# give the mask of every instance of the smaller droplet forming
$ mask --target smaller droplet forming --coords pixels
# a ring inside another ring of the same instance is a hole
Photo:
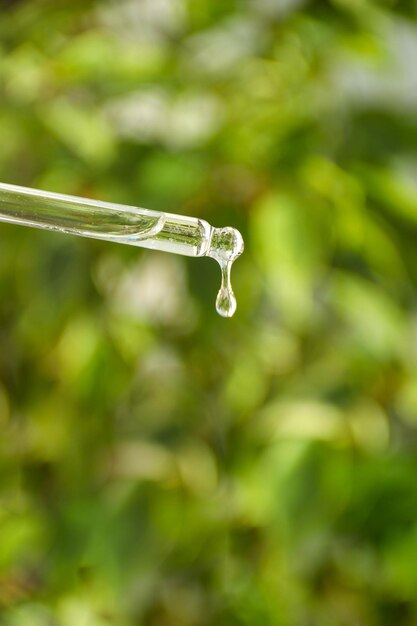
[[[219,263],[221,271],[221,286],[216,299],[216,309],[219,314],[224,317],[232,317],[236,310],[237,305],[236,300],[231,284],[231,269],[234,262],[242,253],[244,249],[244,244],[243,239],[239,231],[230,227],[224,228],[214,228],[212,233],[210,247],[208,255],[213,258]]]

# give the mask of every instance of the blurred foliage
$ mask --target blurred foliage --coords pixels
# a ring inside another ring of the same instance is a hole
[[[238,626],[417,625],[417,116],[417,3],[411,0],[1,0],[0,5],[0,177],[2,181],[203,217],[217,226],[237,225],[245,237],[246,251],[233,272],[239,312],[229,322],[218,317],[213,307],[220,279],[214,261],[190,259],[7,225],[0,227],[0,626]]]

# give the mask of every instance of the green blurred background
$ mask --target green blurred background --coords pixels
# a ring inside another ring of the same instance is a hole
[[[233,271],[239,311],[231,321],[214,313],[220,273],[212,259],[192,259],[2,224],[0,233],[0,626],[358,626],[417,625],[417,4],[415,0],[71,0],[0,1],[0,181],[202,217],[214,225],[240,227],[247,249]]]

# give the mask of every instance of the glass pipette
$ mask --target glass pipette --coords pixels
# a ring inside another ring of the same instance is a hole
[[[0,183],[0,221],[100,239],[157,250],[195,257],[208,256],[217,260],[221,268],[222,280],[216,303],[216,308],[219,314],[225,317],[231,317],[236,309],[236,301],[231,285],[230,274],[232,264],[243,251],[243,240],[239,232],[233,228],[214,228],[208,222],[197,218],[149,210],[137,207],[105,202]]]

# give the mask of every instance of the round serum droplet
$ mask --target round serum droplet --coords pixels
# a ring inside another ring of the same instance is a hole
[[[227,288],[221,288],[218,293],[216,301],[216,309],[219,315],[226,318],[228,317],[232,317],[236,311],[237,305],[236,299],[232,290],[228,290]]]
[[[209,256],[217,260],[220,266],[221,272],[221,286],[216,299],[216,309],[219,314],[224,317],[232,317],[236,310],[237,304],[236,299],[231,284],[231,268],[234,261],[242,254],[244,247],[243,239],[240,232],[233,228],[227,227],[219,229],[213,229]]]

